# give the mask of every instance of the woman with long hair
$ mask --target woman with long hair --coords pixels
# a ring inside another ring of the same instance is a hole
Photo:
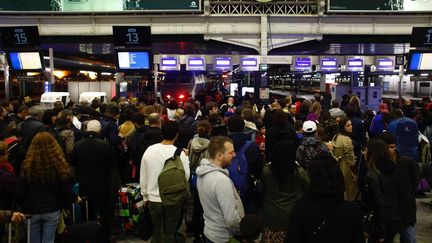
[[[350,201],[354,201],[356,196],[358,192],[358,187],[356,183],[357,180],[355,162],[354,149],[352,141],[350,137],[352,132],[352,125],[351,121],[347,118],[344,117],[339,120],[338,125],[338,130],[336,136],[332,139],[333,151],[334,155],[338,162],[344,178],[345,184],[345,200]]]
[[[300,167],[295,160],[296,150],[293,142],[284,140],[276,145],[273,152],[272,162],[264,167],[262,183],[263,183],[264,199],[262,214],[264,228],[263,243],[273,243],[284,242],[291,213],[294,203],[302,197],[306,191],[309,183],[308,177],[304,169]]]
[[[70,156],[74,147],[75,143],[75,137],[73,129],[73,116],[72,111],[68,110],[63,110],[58,113],[56,121],[56,127],[57,128],[53,129],[53,134],[55,134],[57,140],[62,149],[66,156],[67,161],[70,161]]]
[[[305,121],[312,121],[316,123],[318,123],[320,122],[321,112],[322,114],[322,109],[321,104],[317,101],[315,101],[309,109],[309,112],[307,116]]]
[[[60,216],[60,209],[65,205],[69,205],[73,202],[79,202],[80,198],[72,192],[71,185],[69,181],[70,175],[70,167],[66,161],[62,150],[53,136],[47,132],[40,132],[35,135],[27,151],[27,153],[22,165],[21,178],[17,191],[17,199],[22,207],[23,212],[32,215],[31,226],[31,243],[49,243],[54,242],[54,238],[57,226]]]
[[[370,242],[374,243],[377,242],[392,243],[395,235],[401,231],[402,227],[402,217],[400,212],[399,204],[401,192],[401,180],[397,172],[396,164],[392,160],[387,145],[382,141],[378,139],[371,139],[366,145],[364,153],[368,170],[366,177],[366,184],[362,194],[364,202],[366,203],[366,208],[368,215],[372,215],[369,222],[365,225],[366,232]]]
[[[309,171],[310,179],[310,183],[308,192],[303,198],[296,202],[293,208],[288,228],[287,238],[285,242],[294,243],[308,243],[312,242],[333,243],[363,243],[362,215],[360,208],[351,202],[344,201],[344,189],[345,191],[344,179],[337,162],[334,157],[327,153],[321,153],[311,162]]]

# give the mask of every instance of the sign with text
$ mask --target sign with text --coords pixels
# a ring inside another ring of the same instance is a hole
[[[403,12],[432,12],[432,0],[407,0],[403,1],[385,0],[328,0],[328,12]]]
[[[4,27],[0,28],[2,48],[5,49],[28,48],[32,48],[40,46],[39,34],[37,26],[19,26],[15,27]]]
[[[165,0],[161,1],[139,0],[55,0],[5,0],[0,2],[0,11],[7,12],[30,12],[73,13],[73,12],[80,13],[109,12],[188,12],[194,12],[201,11],[201,0]]]
[[[432,47],[432,27],[413,27],[410,44],[411,47]]]
[[[114,46],[123,46],[130,47],[134,46],[141,47],[151,47],[151,26],[113,26]]]

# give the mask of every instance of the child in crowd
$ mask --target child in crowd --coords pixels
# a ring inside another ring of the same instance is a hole
[[[296,131],[298,141],[301,141],[302,140],[304,136],[303,135],[302,126],[303,128],[303,121],[299,120],[295,120],[297,121],[295,122],[294,127]]]
[[[231,238],[229,242],[227,243],[257,243],[261,242],[262,231],[263,229],[262,223],[260,217],[259,217],[255,215],[245,215],[247,216],[243,217],[240,223],[240,234],[242,234],[238,237]]]

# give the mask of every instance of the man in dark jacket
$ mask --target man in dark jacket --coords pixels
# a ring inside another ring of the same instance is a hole
[[[183,107],[184,111],[184,116],[177,120],[177,122],[179,125],[179,136],[176,142],[176,146],[179,148],[186,148],[189,142],[193,137],[195,133],[195,127],[196,127],[194,115],[194,106],[190,103],[185,103]]]
[[[31,143],[35,135],[40,132],[45,131],[45,125],[41,121],[44,112],[41,106],[34,106],[30,108],[28,117],[26,117],[26,120],[21,123],[20,133],[22,137],[18,147],[17,152],[16,158],[13,165],[16,173],[18,175],[20,174],[21,164],[25,157],[27,150]]]
[[[118,134],[118,127],[117,120],[119,116],[120,112],[119,107],[115,104],[109,104],[106,109],[106,114],[102,112],[100,119],[101,124],[102,128],[101,133],[100,135],[106,139],[111,146],[116,147],[120,144],[121,140],[121,139]]]
[[[391,132],[385,132],[377,137],[382,140],[387,144],[390,155],[392,159],[396,164],[396,172],[403,187],[401,190],[402,195],[400,196],[399,205],[402,221],[402,230],[400,233],[400,239],[402,243],[410,243],[415,242],[416,232],[415,228],[416,218],[416,208],[415,193],[419,180],[419,175],[417,165],[415,161],[408,157],[399,155],[396,148],[396,138]]]
[[[77,180],[79,183],[79,196],[88,198],[90,214],[89,217],[93,216],[91,212],[98,211],[101,217],[102,231],[104,242],[109,242],[111,218],[114,212],[112,181],[112,166],[117,163],[116,156],[111,146],[100,137],[101,125],[99,121],[95,120],[90,120],[87,124],[87,132],[84,136],[83,140],[79,141],[75,146],[71,156],[72,160],[71,163],[75,170]]]
[[[257,201],[256,195],[253,195],[254,187],[254,182],[261,177],[263,166],[263,160],[258,146],[253,140],[244,152],[249,168],[248,174],[249,178],[249,188],[245,194],[239,193],[242,199],[246,214],[252,213],[256,213]],[[234,144],[234,149],[236,154],[248,139],[247,135],[243,133],[245,125],[244,120],[240,115],[234,115],[230,117],[227,124],[228,128],[228,137],[232,139]]]
[[[139,173],[140,169],[139,166],[144,152],[140,150],[141,143],[140,138],[140,137],[144,135],[147,127],[145,125],[145,117],[144,113],[136,112],[133,117],[133,121],[135,126],[135,131],[127,141],[128,146],[130,153],[133,165],[135,166],[135,174],[134,171],[131,177],[134,182],[139,182]]]

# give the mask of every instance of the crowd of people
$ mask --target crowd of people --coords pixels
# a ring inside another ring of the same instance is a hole
[[[253,100],[253,95],[216,97],[200,92],[195,98],[190,97],[181,103],[171,99],[162,104],[145,104],[137,99],[129,100],[123,97],[106,104],[96,99],[89,103],[85,101],[79,104],[56,102],[53,109],[44,110],[38,105],[25,104],[18,100],[3,102],[0,111],[0,235],[6,238],[4,223],[22,221],[25,213],[31,215],[31,241],[48,243],[55,241],[57,226],[62,219],[62,210],[85,197],[89,204],[90,217],[99,220],[102,226],[100,242],[111,242],[115,235],[116,196],[120,186],[129,183],[139,183],[141,194],[153,225],[152,242],[175,242],[179,240],[178,227],[185,222],[188,236],[194,238],[195,242],[366,242],[393,242],[395,235],[399,233],[401,242],[416,242],[416,194],[423,192],[418,187],[431,181],[431,172],[429,142],[432,138],[432,103],[429,99],[415,106],[408,100],[397,102],[383,101],[376,116],[374,111],[363,111],[358,97],[346,95],[342,102],[318,95],[312,100],[302,100],[294,96],[273,100],[268,104]],[[78,191],[72,189],[79,182]]]

